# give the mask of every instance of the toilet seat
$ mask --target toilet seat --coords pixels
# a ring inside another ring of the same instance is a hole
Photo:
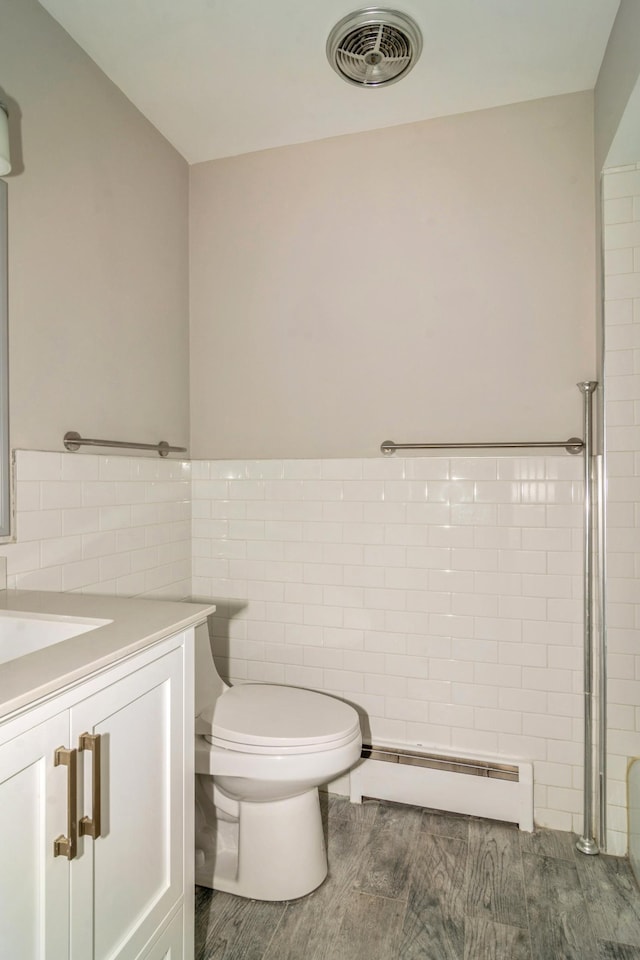
[[[222,749],[258,755],[290,755],[316,753],[339,748],[360,737],[360,729],[357,715],[350,706],[332,697],[302,689],[269,684],[241,684],[227,690],[211,705],[201,712],[196,720],[196,733],[202,735],[207,742]]]

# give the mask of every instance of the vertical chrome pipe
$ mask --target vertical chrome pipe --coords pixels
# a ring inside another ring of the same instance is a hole
[[[584,419],[583,447],[584,461],[584,491],[583,590],[584,658],[584,798],[583,833],[576,843],[577,850],[585,854],[596,854],[600,851],[593,835],[593,628],[592,620],[593,606],[593,548],[592,535],[593,531],[592,452],[592,399],[597,387],[597,381],[585,381],[577,385],[583,395]]]
[[[598,753],[598,773],[599,783],[598,806],[598,837],[601,850],[606,853],[607,843],[607,642],[606,619],[606,533],[605,510],[606,484],[606,456],[603,454],[595,458],[597,473],[597,524],[598,532],[597,549],[598,572],[597,576],[598,588],[597,604],[599,613],[598,626],[598,708],[599,712]]]
[[[604,243],[599,243],[598,281],[599,291],[598,316],[599,338],[598,351],[599,355],[598,378],[601,386],[597,405],[599,436],[599,452],[596,456],[597,474],[597,521],[598,538],[596,547],[598,596],[596,601],[598,613],[598,717],[599,721],[598,744],[598,775],[599,779],[598,814],[598,841],[602,852],[607,852],[607,818],[608,814],[607,797],[608,758],[607,752],[608,704],[607,562],[607,445],[606,382],[605,378],[607,337],[606,324]],[[599,204],[598,215],[598,230],[602,233],[604,220],[604,176],[601,172],[598,185]]]

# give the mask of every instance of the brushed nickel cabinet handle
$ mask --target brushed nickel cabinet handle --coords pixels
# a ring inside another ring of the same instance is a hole
[[[54,766],[64,765],[68,768],[67,789],[67,836],[61,835],[54,840],[54,857],[65,856],[69,860],[74,859],[77,853],[77,750],[60,747],[55,750],[54,757]]]
[[[79,739],[79,751],[87,750],[92,753],[92,817],[83,816],[80,821],[80,836],[86,835],[95,839],[101,836],[101,734],[82,733]]]

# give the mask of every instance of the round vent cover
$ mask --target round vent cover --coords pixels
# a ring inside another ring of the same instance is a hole
[[[421,33],[416,23],[408,16],[400,12],[381,8],[369,8],[350,14],[337,23],[330,34],[327,43],[327,56],[332,67],[347,81],[362,87],[377,87],[395,82],[408,73],[419,57],[422,46]]]

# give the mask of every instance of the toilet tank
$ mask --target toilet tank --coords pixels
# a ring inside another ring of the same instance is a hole
[[[196,717],[207,706],[213,703],[228,687],[219,675],[215,666],[212,651],[212,646],[207,622],[195,627],[195,713]]]

